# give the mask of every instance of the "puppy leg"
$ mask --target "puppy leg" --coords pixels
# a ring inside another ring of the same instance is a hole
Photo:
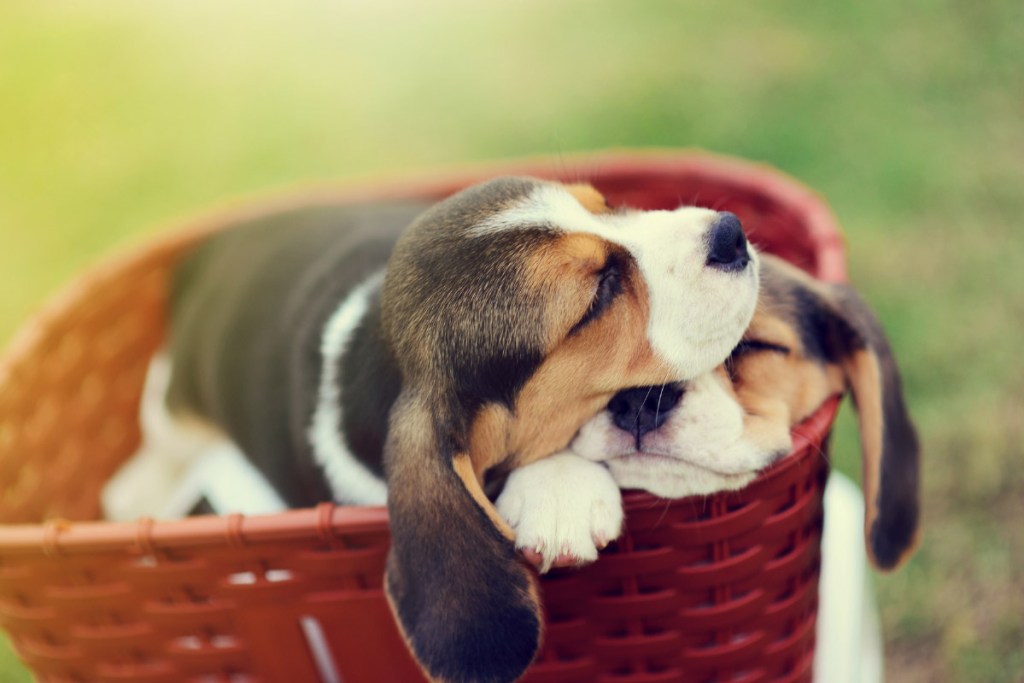
[[[172,361],[161,351],[153,357],[148,368],[139,410],[142,441],[136,453],[124,463],[106,484],[101,494],[101,505],[106,519],[116,521],[134,520],[142,516],[163,516],[168,502],[172,500],[191,467],[210,451],[228,442],[226,438],[196,421],[179,418],[171,414],[166,405],[165,399],[172,371]]]
[[[498,512],[516,532],[516,548],[540,560],[540,571],[545,572],[555,565],[588,563],[597,559],[598,550],[620,535],[623,519],[623,511],[620,491],[608,469],[568,451],[561,452],[512,471],[496,504]]]

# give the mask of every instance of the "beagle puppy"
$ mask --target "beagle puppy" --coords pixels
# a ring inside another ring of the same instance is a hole
[[[762,470],[792,450],[791,428],[806,418],[830,396],[850,390],[858,412],[861,437],[866,544],[872,564],[883,570],[895,569],[912,553],[918,538],[919,443],[902,395],[900,379],[891,349],[875,316],[849,286],[823,283],[776,257],[761,255],[761,295],[749,329],[723,365],[686,382],[627,390],[617,394],[603,411],[585,424],[566,451],[511,473],[496,506],[517,533],[516,544],[543,569],[595,560],[598,548],[617,536],[622,519],[621,500],[616,487],[643,489],[662,497],[674,498],[743,488]],[[560,482],[590,481],[590,489],[601,493],[583,500]]]
[[[484,477],[529,465],[565,448],[581,426],[623,388],[694,379],[717,367],[735,347],[753,315],[758,293],[758,258],[734,215],[690,206],[668,211],[610,210],[595,188],[523,178],[502,178],[469,188],[432,206],[311,207],[254,221],[208,239],[180,264],[172,290],[168,408],[177,421],[220,433],[236,443],[291,507],[324,501],[388,505],[392,538],[385,579],[386,594],[401,631],[428,678],[437,681],[515,681],[536,655],[541,623],[535,579],[516,553],[514,532],[484,493]]]

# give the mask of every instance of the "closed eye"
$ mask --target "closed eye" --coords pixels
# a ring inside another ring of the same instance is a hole
[[[569,336],[575,334],[588,324],[597,319],[623,290],[622,277],[622,268],[619,259],[613,255],[608,260],[604,266],[597,274],[598,281],[594,296],[589,307],[583,316],[573,327],[569,332]]]
[[[742,339],[734,349],[730,355],[729,360],[733,360],[751,353],[762,352],[770,352],[779,353],[783,355],[789,355],[791,351],[790,347],[758,339]]]
[[[758,339],[743,339],[733,350],[724,363],[726,370],[729,375],[732,382],[737,382],[738,378],[738,361],[743,358],[753,354],[766,352],[787,355],[791,355],[791,349],[786,346]]]

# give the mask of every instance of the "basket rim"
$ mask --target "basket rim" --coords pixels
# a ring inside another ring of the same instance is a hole
[[[47,300],[35,315],[19,328],[0,356],[0,386],[9,380],[55,320],[79,305],[89,293],[79,284],[86,280],[108,278],[155,250],[173,250],[214,231],[225,223],[296,207],[328,203],[429,198],[440,196],[495,174],[525,174],[548,178],[566,176],[566,169],[585,168],[585,177],[599,183],[602,177],[632,174],[662,175],[699,173],[710,180],[737,187],[757,188],[801,216],[814,243],[818,269],[815,277],[834,282],[846,282],[844,239],[833,213],[820,195],[796,179],[764,163],[693,149],[615,149],[606,151],[479,162],[345,181],[310,183],[242,195],[188,217],[167,222],[155,232],[138,237],[72,279]],[[339,537],[387,532],[387,513],[385,507],[357,507],[323,503],[315,507],[262,516],[226,515],[155,521],[149,518],[123,523],[102,521],[70,522],[58,519],[38,524],[0,525],[0,554],[56,556],[133,549],[140,554],[185,547],[239,545],[319,539],[328,544],[338,543]],[[795,455],[832,423],[841,397],[832,397],[792,432]],[[632,491],[623,495],[627,510],[666,501],[644,492]],[[757,477],[756,482],[781,476],[802,459],[796,456],[784,459]]]

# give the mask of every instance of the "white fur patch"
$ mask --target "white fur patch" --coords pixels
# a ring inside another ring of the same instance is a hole
[[[781,452],[789,451],[788,431],[784,442],[769,444],[756,443],[744,435],[744,410],[722,386],[723,379],[712,373],[707,373],[689,382],[679,404],[660,428],[644,435],[638,451],[634,435],[615,426],[608,411],[604,411],[583,426],[571,445],[572,452],[595,462],[605,462],[618,485],[624,488],[637,488],[668,498],[710,494],[744,487]]]
[[[542,572],[547,571],[559,555],[569,556],[580,562],[596,561],[599,548],[618,537],[621,531],[623,516],[620,490],[606,468],[569,452],[561,452],[512,471],[496,504],[496,509],[515,531],[517,549],[533,549],[543,557]]]
[[[181,518],[187,516],[197,503],[204,499],[217,514],[239,513],[247,515],[258,515],[273,514],[286,510],[287,506],[264,476],[238,448],[232,441],[226,439],[205,450],[202,455],[190,468],[174,493],[165,503],[157,518]]]
[[[138,450],[107,483],[101,495],[105,519],[121,521],[134,520],[145,515],[165,520],[184,517],[203,499],[218,513],[271,514],[287,508],[279,496],[262,475],[226,436],[198,426],[195,422],[176,419],[166,407],[166,396],[172,376],[172,361],[162,350],[154,356],[148,368],[139,409],[142,440]]]
[[[514,206],[496,214],[472,229],[471,234],[482,235],[527,227],[548,227],[556,230],[588,233],[622,246],[633,256],[647,284],[650,295],[650,321],[647,335],[653,349],[676,370],[675,376],[666,377],[665,381],[686,380],[709,371],[723,361],[739,340],[750,321],[756,304],[758,285],[757,255],[752,245],[748,246],[752,263],[741,272],[727,272],[707,266],[708,243],[707,234],[718,213],[704,208],[684,207],[671,211],[640,211],[594,215],[561,185],[544,184]]]
[[[384,505],[386,501],[386,485],[353,455],[344,442],[340,429],[342,423],[340,361],[355,330],[367,311],[369,299],[382,285],[384,274],[383,270],[372,275],[353,290],[332,315],[325,326],[321,344],[322,367],[318,401],[308,433],[314,457],[323,469],[336,502],[360,505]]]

